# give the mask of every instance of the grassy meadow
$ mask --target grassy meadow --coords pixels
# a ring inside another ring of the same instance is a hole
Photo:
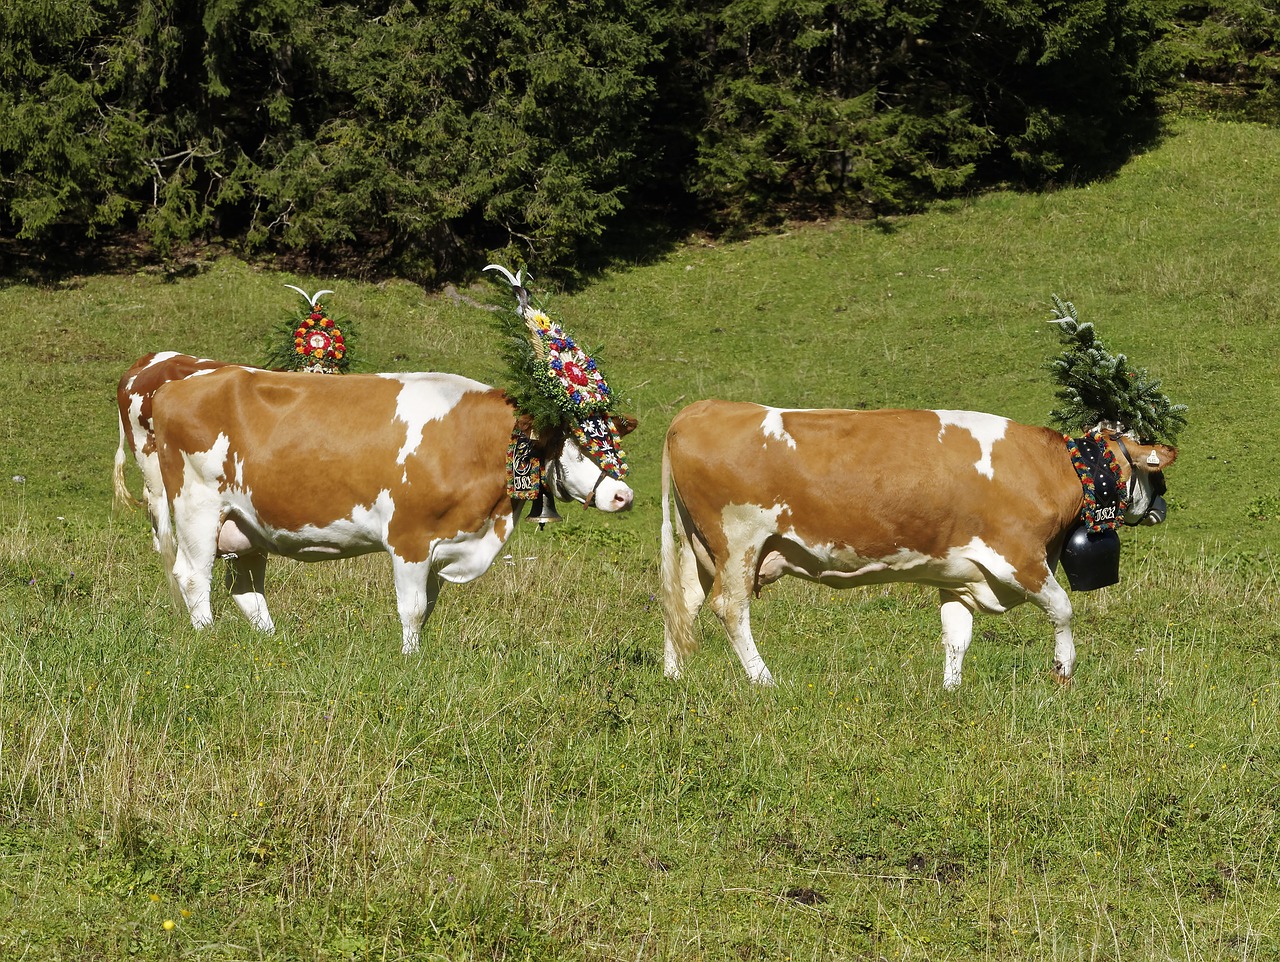
[[[217,591],[214,628],[198,634],[172,604],[141,513],[110,511],[116,379],[138,355],[162,348],[257,363],[268,331],[299,304],[284,284],[336,289],[326,306],[358,324],[364,370],[449,370],[498,379],[497,340],[486,313],[407,283],[296,276],[218,258],[189,278],[142,272],[0,288],[0,960],[611,960],[1274,959],[1280,957],[1280,634],[1276,620],[1280,385],[1280,130],[1188,121],[1108,182],[1036,196],[999,193],[883,224],[830,223],[728,245],[697,241],[548,301],[549,310],[589,346],[641,425],[629,444],[636,509],[620,518],[563,506],[564,524],[518,530],[504,559],[473,585],[446,586],[417,656],[402,659],[389,564],[383,556],[311,566],[273,560],[266,588],[278,633],[258,636]],[[1044,424],[1055,399],[1043,364],[1057,349],[1050,294],[1072,301],[1110,347],[1162,377],[1169,396],[1190,406],[1162,527],[1125,531],[1121,584],[1074,598],[1079,662],[1069,687],[1051,681],[1051,629],[1035,608],[977,621],[960,691],[944,693],[935,595],[913,586],[840,592],[785,580],[752,606],[756,638],[779,687],[753,690],[713,617],[700,618],[703,644],[680,683],[663,680],[657,562],[660,439],[680,406],[709,395],[795,406],[974,408]],[[322,452],[332,411],[316,411],[309,442]],[[299,497],[324,498],[323,486],[300,478]]]

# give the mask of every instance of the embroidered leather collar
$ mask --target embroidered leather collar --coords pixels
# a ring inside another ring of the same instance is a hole
[[[1121,480],[1120,466],[1106,444],[1104,437],[1098,433],[1092,433],[1079,438],[1064,437],[1074,467],[1082,483],[1084,502],[1080,517],[1089,531],[1097,532],[1117,528],[1122,522],[1127,505],[1126,492]]]
[[[514,500],[533,500],[537,498],[542,486],[542,465],[530,437],[518,429],[513,432],[508,446],[506,463],[507,495]]]

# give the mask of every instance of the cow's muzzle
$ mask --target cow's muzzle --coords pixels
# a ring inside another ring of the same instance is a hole
[[[1162,523],[1165,519],[1167,512],[1167,505],[1163,496],[1156,495],[1153,500],[1150,507],[1140,523],[1146,526],[1154,525]]]

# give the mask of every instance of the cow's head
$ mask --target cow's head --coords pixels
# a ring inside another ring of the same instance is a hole
[[[1124,521],[1127,525],[1152,525],[1161,523],[1165,518],[1167,509],[1163,495],[1167,489],[1162,470],[1175,461],[1177,456],[1176,449],[1160,444],[1149,445],[1138,443],[1130,437],[1119,435],[1113,437],[1119,447],[1122,463],[1126,463],[1129,469],[1129,476],[1127,484],[1127,504]]]
[[[637,422],[632,418],[616,414],[590,419],[558,433],[548,445],[544,461],[544,483],[553,497],[566,501],[575,501],[610,513],[630,508],[633,500],[633,490],[625,483],[626,463],[616,441],[635,428]]]

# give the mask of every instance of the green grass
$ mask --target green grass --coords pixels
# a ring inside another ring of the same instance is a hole
[[[563,525],[518,531],[506,559],[475,585],[447,587],[417,656],[404,660],[385,558],[307,566],[273,561],[267,586],[278,634],[257,636],[218,594],[215,627],[197,634],[173,607],[141,516],[109,513],[115,380],[138,354],[167,348],[249,362],[296,296],[281,285],[336,288],[332,309],[359,322],[367,368],[499,374],[486,315],[412,286],[277,274],[223,259],[176,283],[145,273],[0,289],[0,845],[0,959],[1266,959],[1280,955],[1280,686],[1276,682],[1277,392],[1280,133],[1256,126],[1189,123],[1107,183],[1040,196],[994,195],[885,225],[825,224],[732,245],[692,244],[550,302],[552,310],[585,344],[601,344],[604,369],[642,423],[630,440],[637,508],[624,518],[567,509]],[[943,693],[935,599],[916,587],[838,593],[788,580],[752,608],[757,639],[780,687],[752,690],[713,619],[699,622],[704,642],[679,684],[663,680],[657,588],[658,455],[665,426],[682,404],[711,395],[791,405],[967,407],[1043,424],[1054,398],[1041,365],[1056,349],[1048,294],[1071,299],[1111,347],[1163,377],[1170,396],[1191,406],[1163,527],[1126,532],[1120,585],[1075,598],[1080,662],[1070,687],[1052,682],[1050,628],[1035,609],[979,620],[960,692]]]

